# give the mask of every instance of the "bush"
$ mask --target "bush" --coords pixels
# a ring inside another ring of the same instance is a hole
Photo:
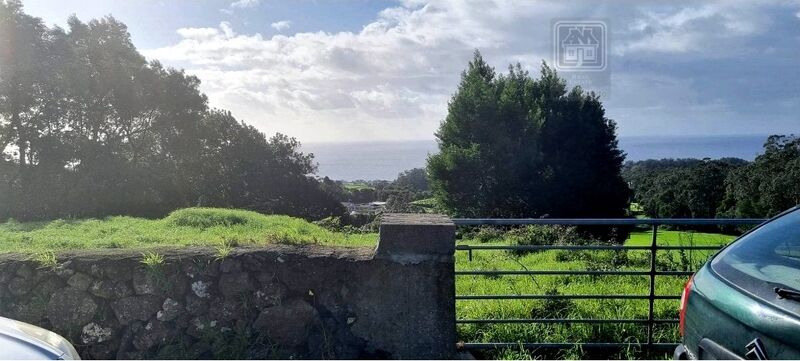
[[[582,238],[575,227],[561,226],[551,226],[530,225],[509,230],[506,235],[512,242],[512,244],[525,245],[549,245],[570,244],[581,243],[580,240]]]
[[[506,236],[505,232],[501,229],[496,227],[488,226],[484,226],[477,229],[470,237],[483,243],[501,240]]]

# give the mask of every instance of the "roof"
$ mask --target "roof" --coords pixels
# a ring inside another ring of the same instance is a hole
[[[567,45],[599,45],[599,41],[595,36],[593,31],[588,28],[570,28],[568,36],[562,42],[562,44]]]

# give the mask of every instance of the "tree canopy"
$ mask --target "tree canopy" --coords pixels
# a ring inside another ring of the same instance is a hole
[[[415,193],[428,192],[430,189],[425,168],[414,168],[401,172],[393,183],[397,187],[405,188]]]
[[[724,158],[719,160],[703,159],[674,159],[650,160],[626,163],[622,174],[628,182],[634,193],[633,200],[640,205],[647,216],[655,218],[714,218],[725,195],[725,181],[731,172],[747,163],[744,159]]]
[[[110,16],[85,23],[73,16],[69,18],[67,28],[47,28],[40,19],[25,14],[19,1],[0,1],[0,189],[0,218],[39,219],[123,214],[157,216],[179,207],[198,205],[247,208],[269,213],[280,213],[315,218],[341,212],[341,205],[319,187],[311,155],[301,154],[297,140],[280,134],[268,139],[256,129],[237,120],[227,111],[209,109],[206,97],[199,90],[200,80],[179,70],[166,68],[156,61],[147,61],[135,48],[125,25]]]
[[[773,135],[766,140],[763,153],[757,156],[753,162],[735,158],[709,159],[667,159],[630,162],[625,165],[623,174],[634,192],[634,201],[638,202],[647,216],[665,218],[764,218],[771,217],[800,203],[800,186],[797,181],[800,177],[800,140],[797,136]]]
[[[768,217],[773,216],[793,206],[800,204],[800,151],[800,140],[797,136],[771,135],[764,144],[764,153],[757,156],[753,162],[733,171],[725,181],[725,197],[720,206],[720,215],[727,217]]]
[[[518,64],[510,67],[507,74],[497,75],[477,51],[462,74],[460,83],[448,106],[448,113],[437,133],[440,152],[428,158],[428,172],[433,193],[443,207],[457,216],[526,217],[624,217],[628,204],[629,190],[620,173],[625,154],[618,149],[615,122],[607,118],[599,97],[578,87],[567,89],[566,82],[544,63],[539,78],[534,78]]]

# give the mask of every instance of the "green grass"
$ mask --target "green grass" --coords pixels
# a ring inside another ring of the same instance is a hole
[[[458,295],[515,294],[618,294],[649,295],[649,276],[512,275],[508,276],[457,276],[456,289]],[[469,260],[467,251],[458,251],[456,255],[456,270],[649,270],[649,251],[571,251],[553,250],[519,254],[503,251],[473,251],[473,261]],[[564,318],[648,319],[648,300],[457,300],[457,317],[464,319]],[[460,340],[467,342],[646,342],[646,326],[633,324],[587,325],[583,324],[459,324],[458,328]],[[548,358],[661,358],[669,355],[645,355],[639,350],[632,349],[613,354],[590,354],[574,349],[550,354],[528,353],[517,350],[494,351],[481,355],[488,358],[528,358],[533,356]],[[658,258],[659,270],[694,270],[708,259],[711,251],[659,251]],[[658,240],[661,245],[715,245],[728,243],[734,237],[716,234],[669,231],[659,231]],[[659,276],[656,280],[656,295],[679,295],[687,278],[682,276]],[[657,300],[654,305],[655,319],[678,318],[678,300]],[[657,325],[654,334],[655,342],[677,342],[678,337],[676,324]],[[634,232],[626,245],[650,245],[652,232]],[[473,240],[462,240],[459,244],[508,245],[509,240],[496,240],[484,243]]]
[[[251,211],[205,208],[188,208],[173,212],[165,218],[154,220],[122,216],[94,219],[20,223],[12,220],[0,224],[0,253],[16,252],[38,254],[55,251],[89,249],[127,248],[140,249],[175,246],[207,246],[222,249],[229,247],[278,243],[332,245],[345,247],[374,246],[377,238],[376,234],[348,234],[332,232],[301,219],[286,216],[264,215]]]
[[[733,240],[735,236],[713,233],[709,233],[686,231],[662,230],[658,230],[657,237],[658,244],[663,245],[724,245]],[[652,241],[652,230],[645,232],[632,232],[625,245],[650,245]]]
[[[368,185],[364,183],[356,182],[345,182],[347,183],[343,183],[343,188],[349,191],[357,191],[370,190],[374,190],[374,187]]]

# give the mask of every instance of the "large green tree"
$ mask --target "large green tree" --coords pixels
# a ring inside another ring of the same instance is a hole
[[[428,158],[428,170],[432,189],[440,204],[455,215],[477,217],[624,217],[630,191],[620,175],[624,154],[617,147],[615,123],[606,117],[598,96],[576,87],[570,90],[553,69],[543,64],[539,78],[534,78],[518,64],[510,67],[507,74],[497,75],[477,51],[462,74],[460,83],[448,106],[448,113],[437,133],[440,152]]]
[[[96,216],[119,214],[158,216],[176,208],[197,204],[249,208],[269,213],[281,213],[314,218],[340,213],[342,207],[318,185],[311,156],[300,153],[298,141],[280,134],[269,139],[252,127],[238,121],[227,112],[208,109],[206,97],[199,90],[200,80],[154,61],[148,62],[135,48],[125,25],[110,16],[85,23],[74,17],[69,18],[66,29],[45,27],[40,19],[24,14],[20,1],[0,1],[0,181],[0,218],[37,219]]]

